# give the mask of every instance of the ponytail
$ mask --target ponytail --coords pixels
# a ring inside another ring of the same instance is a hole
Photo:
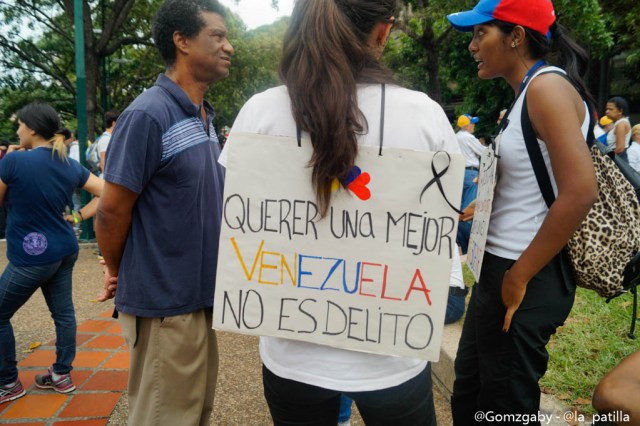
[[[559,66],[565,70],[569,78],[578,88],[581,93],[586,97],[585,101],[590,103],[593,110],[596,103],[586,86],[582,78],[586,72],[589,58],[586,50],[575,41],[571,37],[568,30],[556,21],[550,28],[552,47],[552,51],[559,53]]]
[[[53,148],[52,152],[52,156],[57,155],[59,159],[64,161],[69,162],[67,154],[67,149],[65,143],[64,145],[65,138],[62,131],[57,131],[54,135],[49,141]]]
[[[283,41],[283,53],[279,71],[282,79],[286,84],[291,102],[293,116],[297,126],[309,133],[314,151],[309,164],[312,168],[312,182],[321,215],[326,215],[331,201],[331,186],[334,179],[344,179],[353,167],[358,153],[357,136],[367,132],[367,121],[357,105],[357,82],[373,83],[392,82],[391,74],[382,68],[367,46],[368,36],[377,23],[390,19],[395,7],[395,0],[298,0],[295,5],[290,24]]]

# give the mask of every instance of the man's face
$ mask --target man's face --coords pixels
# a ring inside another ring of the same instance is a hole
[[[231,60],[234,50],[227,37],[228,35],[224,20],[220,15],[210,12],[201,12],[200,16],[205,24],[199,34],[189,41],[189,49],[188,56],[189,66],[196,80],[210,84],[228,76],[231,64]]]

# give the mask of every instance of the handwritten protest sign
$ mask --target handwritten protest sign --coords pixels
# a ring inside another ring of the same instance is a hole
[[[214,328],[236,332],[289,338],[360,351],[438,360],[448,291],[452,257],[456,247],[457,213],[447,204],[434,177],[435,173],[447,198],[455,205],[460,202],[464,162],[462,155],[385,149],[380,157],[377,148],[360,146],[355,169],[334,195],[327,215],[321,218],[311,183],[311,169],[307,166],[312,154],[311,142],[303,140],[300,148],[295,139],[237,133],[232,135],[227,164],[222,226],[214,308]]]
[[[478,190],[475,209],[467,254],[467,264],[473,275],[476,282],[479,282],[482,263],[484,255],[490,217],[491,215],[494,192],[497,174],[497,155],[499,147],[500,136],[498,136],[493,145],[490,145],[483,153],[480,160],[480,168],[478,182]]]

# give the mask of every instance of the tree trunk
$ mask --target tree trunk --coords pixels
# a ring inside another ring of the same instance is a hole
[[[427,24],[421,40],[421,41],[426,53],[426,62],[425,66],[428,77],[428,93],[431,98],[440,104],[442,100],[441,88],[438,76],[439,76],[439,51],[437,43],[436,45],[435,35],[433,31],[432,25]]]

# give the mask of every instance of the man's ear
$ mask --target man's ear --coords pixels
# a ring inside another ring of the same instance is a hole
[[[187,54],[189,50],[189,39],[184,36],[183,34],[176,30],[173,34],[173,41],[176,48],[178,50],[184,54]]]

